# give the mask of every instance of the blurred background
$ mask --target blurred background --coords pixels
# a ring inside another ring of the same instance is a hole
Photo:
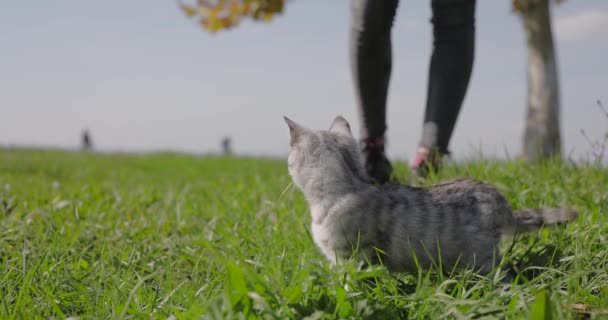
[[[76,149],[81,147],[84,131],[96,150],[106,152],[180,151],[200,154],[227,151],[239,155],[282,157],[288,152],[288,130],[281,116],[287,116],[311,128],[326,129],[336,114],[345,115],[357,133],[359,128],[348,58],[349,1],[293,0],[269,23],[243,21],[238,27],[214,33],[203,30],[196,21],[185,16],[177,3],[171,0],[89,1],[67,0],[42,1],[23,0],[0,2],[0,146],[54,147]],[[514,158],[521,150],[526,112],[526,42],[520,16],[512,11],[512,1],[478,1],[476,58],[471,83],[450,145],[455,159],[462,159],[482,152],[486,157]],[[571,0],[551,7],[560,81],[561,129],[564,155],[576,158],[587,156],[592,148],[580,129],[592,140],[602,140],[607,131],[608,120],[597,105],[598,99],[608,105],[608,3],[604,0]],[[430,1],[401,1],[393,30],[393,68],[388,107],[388,155],[393,158],[406,159],[412,156],[420,136],[426,94],[427,72],[431,47]]]

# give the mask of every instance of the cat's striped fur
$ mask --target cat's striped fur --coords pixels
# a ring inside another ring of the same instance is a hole
[[[293,181],[303,192],[310,207],[312,218],[312,234],[315,242],[327,258],[333,262],[351,257],[355,251],[358,258],[368,262],[384,264],[391,272],[414,271],[419,267],[427,268],[433,265],[451,268],[457,265],[473,267],[484,273],[489,272],[501,260],[497,245],[504,232],[517,232],[536,228],[546,223],[557,223],[566,222],[576,217],[576,212],[566,209],[530,209],[514,212],[500,192],[490,185],[469,178],[457,179],[427,188],[418,188],[392,184],[382,185],[373,185],[366,176],[357,142],[352,135],[348,124],[344,118],[336,117],[328,131],[313,131],[285,118],[290,129],[291,149],[288,159],[288,168]]]

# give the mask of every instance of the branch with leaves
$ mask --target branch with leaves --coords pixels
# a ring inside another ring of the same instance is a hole
[[[243,18],[248,18],[258,21],[271,21],[276,14],[282,13],[286,0],[198,0],[193,4],[185,4],[182,0],[178,0],[179,5],[185,15],[191,18],[198,19],[199,24],[206,30],[213,32],[234,27],[238,25]]]

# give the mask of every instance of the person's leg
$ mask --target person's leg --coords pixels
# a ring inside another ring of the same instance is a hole
[[[433,49],[430,65],[426,108],[422,135],[417,152],[417,156],[412,163],[412,168],[417,169],[419,174],[424,175],[428,169],[432,169],[436,167],[441,156],[449,153],[448,147],[457,118],[468,87],[474,58],[475,34],[475,0],[432,0]]]
[[[398,0],[352,0],[352,10],[350,46],[350,59],[355,91],[362,128],[362,139],[366,170],[369,176],[377,182],[383,183],[389,179],[392,168],[384,153],[384,136],[386,129],[386,104],[391,68],[391,30],[396,9],[398,4]]]

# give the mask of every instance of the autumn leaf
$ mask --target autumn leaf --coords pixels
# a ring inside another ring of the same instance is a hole
[[[271,21],[275,15],[282,12],[286,0],[198,0],[192,5],[183,4],[182,2],[187,0],[177,0],[181,9],[187,17],[200,17],[199,23],[204,29],[212,32],[216,32],[223,29],[228,29],[238,25],[243,18],[249,18],[253,20],[260,20],[266,22]]]
[[[194,8],[190,6],[184,5],[180,5],[180,6],[185,15],[190,18],[196,15],[197,14],[197,10]]]
[[[272,20],[273,16],[273,14],[271,13],[263,13],[261,16],[262,20],[267,21],[267,22]]]

